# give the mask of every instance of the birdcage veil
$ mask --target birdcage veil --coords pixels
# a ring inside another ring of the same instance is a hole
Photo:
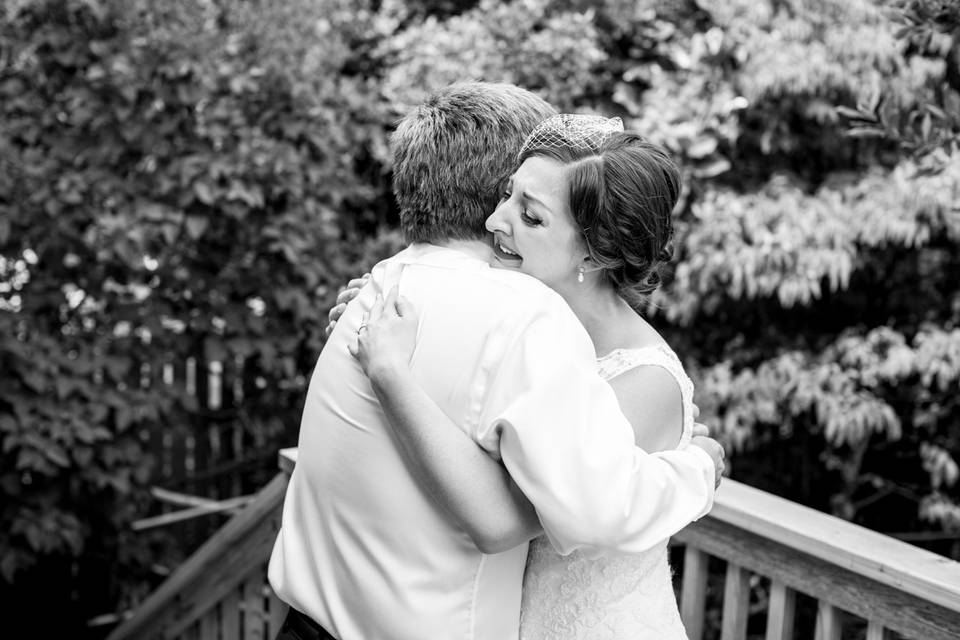
[[[601,116],[582,114],[558,114],[549,118],[541,123],[532,131],[524,142],[518,155],[518,159],[531,149],[567,147],[595,153],[610,135],[624,130],[623,122],[619,117],[607,118]]]

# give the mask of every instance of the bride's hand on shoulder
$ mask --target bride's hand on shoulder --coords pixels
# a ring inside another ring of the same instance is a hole
[[[415,347],[419,321],[418,316],[412,305],[398,293],[398,287],[394,285],[385,299],[379,296],[369,314],[365,314],[357,334],[356,342],[348,346],[351,354],[356,357],[364,371],[370,379],[375,381],[382,376],[403,373],[409,371],[409,363]]]

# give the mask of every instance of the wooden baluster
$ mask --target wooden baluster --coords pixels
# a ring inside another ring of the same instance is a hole
[[[841,640],[841,627],[840,623],[839,610],[835,607],[827,602],[819,601],[815,636],[815,640]]]
[[[790,640],[793,636],[796,593],[781,582],[774,580],[771,583],[770,601],[767,621],[766,640]]]
[[[200,617],[199,632],[199,640],[219,640],[219,616],[218,605],[214,605]]]
[[[200,636],[199,625],[195,623],[186,628],[178,637],[182,640],[200,640]]]
[[[229,639],[239,639],[241,631],[241,616],[242,614],[240,605],[242,601],[241,585],[230,590],[221,602],[221,628],[224,640]]]
[[[731,562],[728,562],[725,580],[721,640],[742,640],[746,638],[749,598],[749,574],[741,567]]]
[[[264,601],[264,578],[258,571],[249,575],[244,584],[244,590],[245,596],[243,601],[244,619],[244,627],[243,640],[265,640],[264,623],[266,617]]]
[[[701,640],[703,633],[705,606],[705,599],[708,571],[708,555],[694,546],[687,544],[684,553],[684,565],[682,581],[681,610],[681,617],[687,633],[691,640]]]
[[[886,631],[882,624],[873,620],[869,620],[867,629],[866,640],[884,640],[887,636]]]

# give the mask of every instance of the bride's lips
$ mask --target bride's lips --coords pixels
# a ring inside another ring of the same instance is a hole
[[[495,255],[500,262],[516,265],[522,262],[522,256],[514,252],[512,248],[502,242],[500,238],[495,236],[493,242],[493,248]]]

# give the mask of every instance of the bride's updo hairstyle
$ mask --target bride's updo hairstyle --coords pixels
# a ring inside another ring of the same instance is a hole
[[[677,202],[681,187],[680,170],[664,149],[646,141],[638,134],[622,130],[622,124],[618,118],[608,119],[592,116],[561,114],[547,120],[531,133],[518,156],[518,165],[531,156],[548,157],[565,164],[565,174],[568,180],[570,209],[576,225],[581,229],[590,256],[627,302],[636,307],[661,284],[661,268],[672,258],[671,243],[673,232],[672,211]]]

